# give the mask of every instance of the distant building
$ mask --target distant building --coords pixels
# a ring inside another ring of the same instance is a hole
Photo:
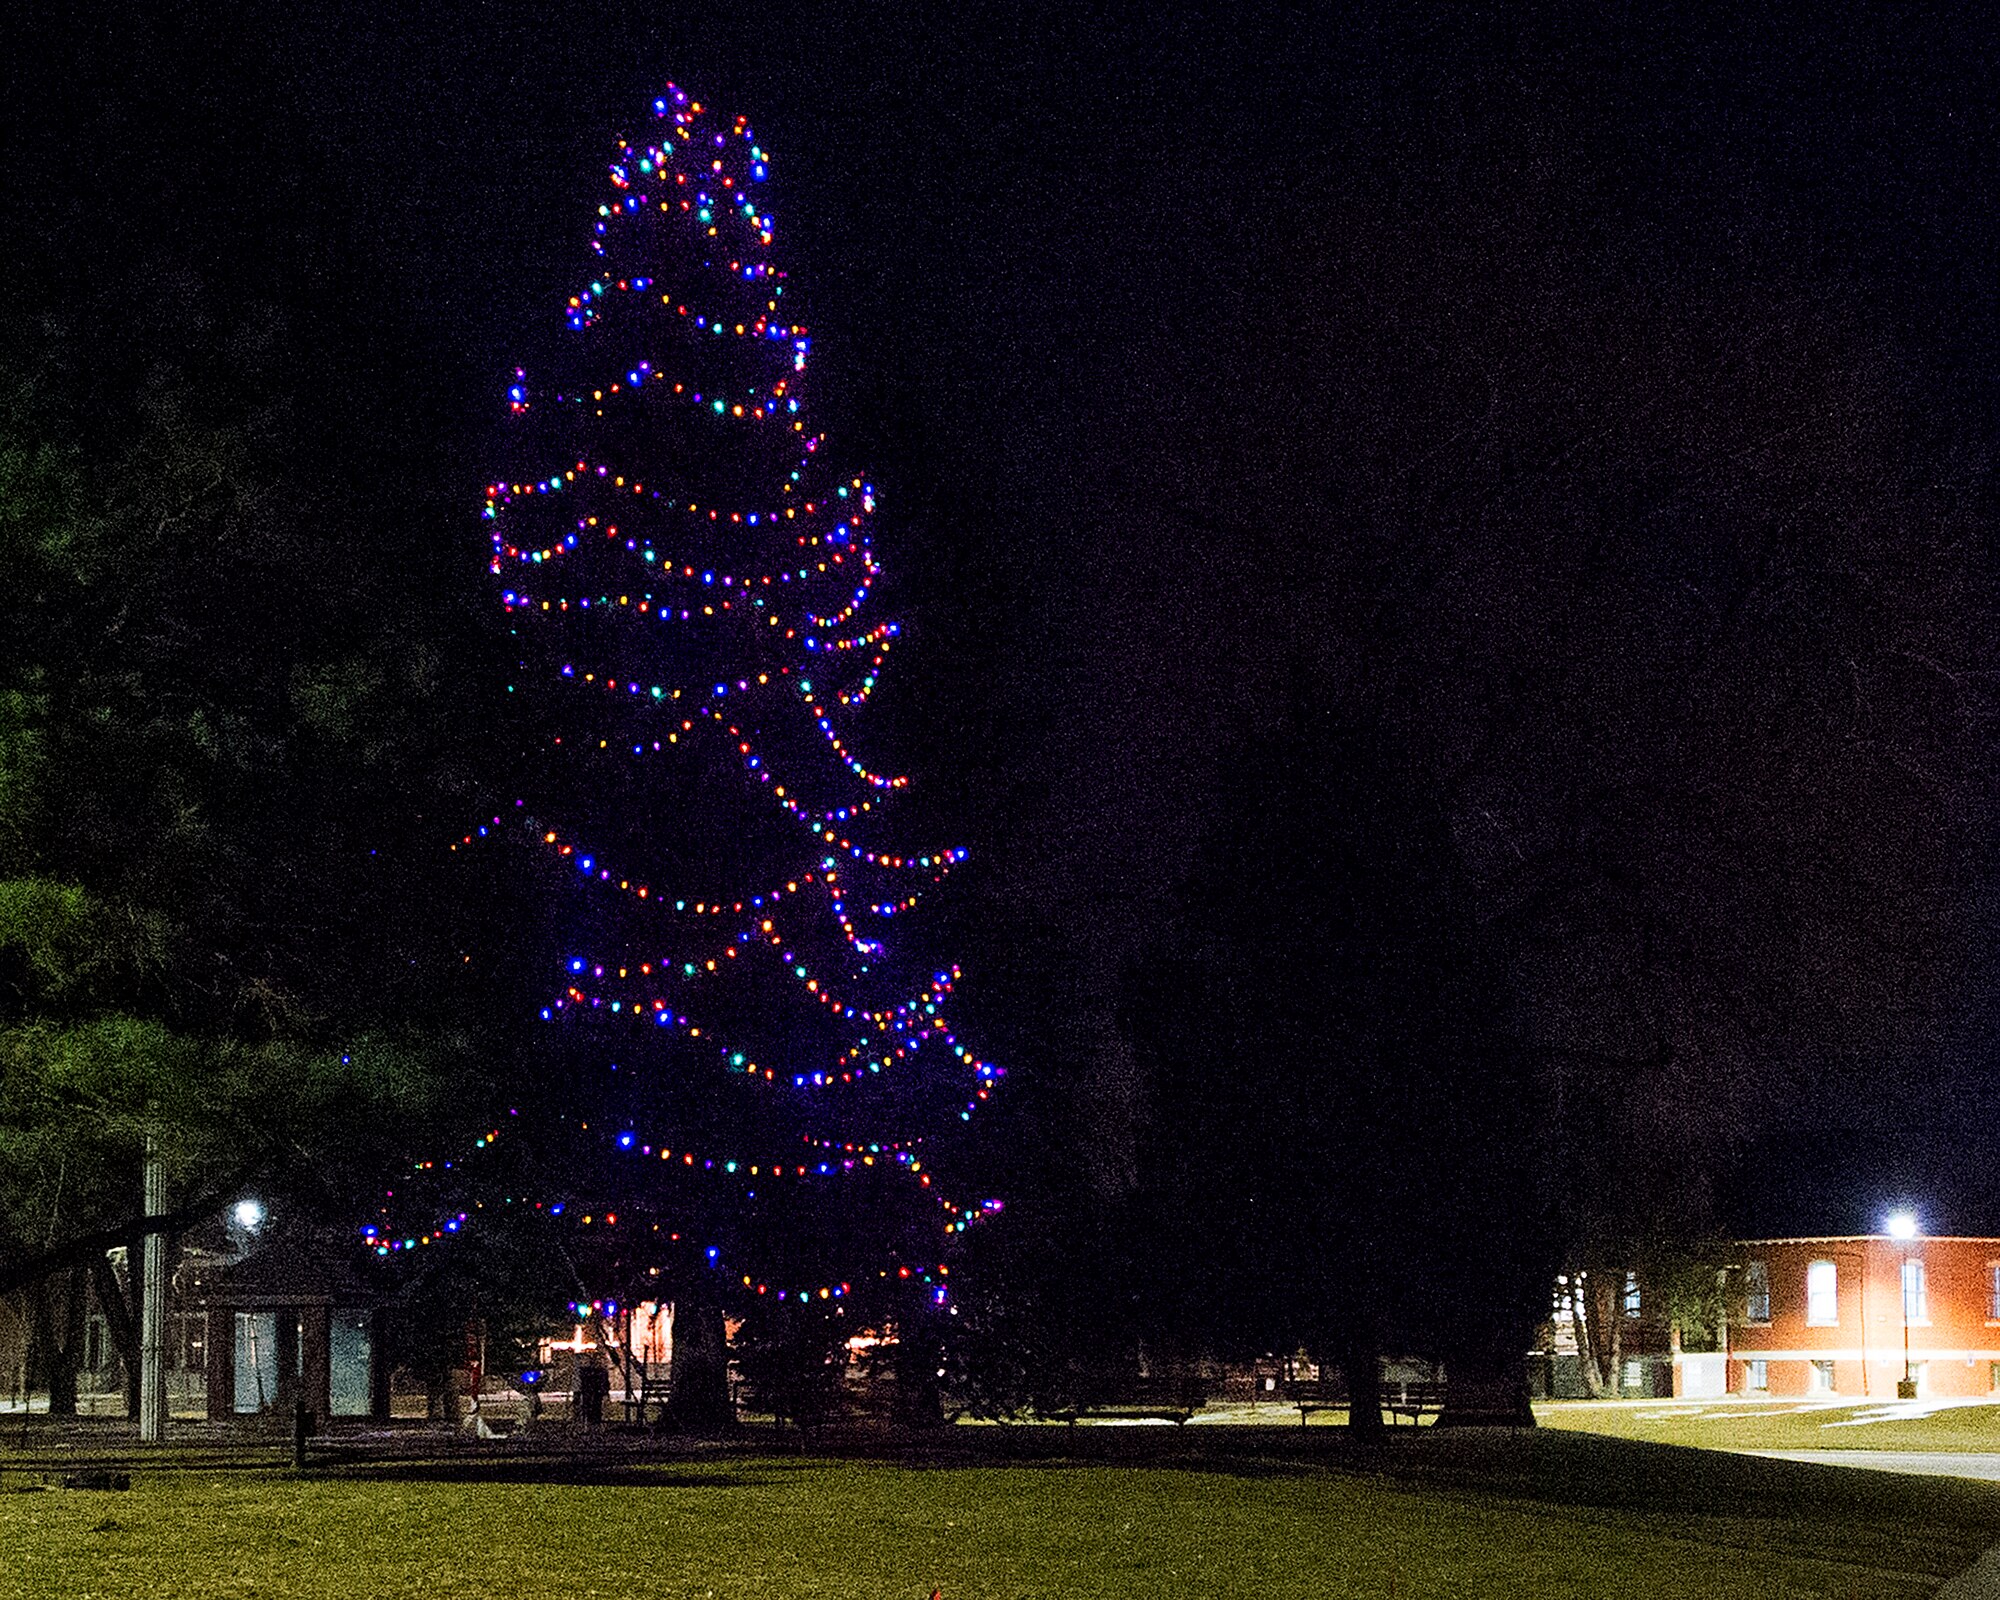
[[[1657,1295],[1648,1291],[1637,1272],[1558,1278],[1552,1313],[1529,1360],[1530,1389],[1535,1398],[1582,1399],[1592,1394],[1585,1380],[1580,1311],[1586,1310],[1601,1371],[1602,1397],[1665,1398],[1675,1393],[1677,1341]]]
[[[1529,1361],[1536,1394],[1561,1399],[1589,1397],[1580,1333],[1586,1320],[1603,1398],[1896,1398],[1906,1375],[1919,1397],[2000,1399],[2000,1239],[1877,1235],[1741,1240],[1721,1251],[1720,1300],[1729,1310],[1717,1325],[1677,1326],[1656,1288],[1639,1272],[1607,1270],[1557,1282],[1552,1314]]]
[[[288,1417],[300,1400],[319,1418],[389,1416],[388,1374],[379,1358],[382,1329],[374,1295],[356,1279],[346,1254],[305,1240],[272,1240],[235,1258],[190,1250],[174,1287],[187,1326],[200,1332],[206,1415],[212,1420],[263,1413]]]
[[[221,1420],[262,1414],[288,1418],[300,1400],[320,1419],[388,1415],[387,1373],[379,1357],[382,1331],[376,1297],[353,1273],[348,1250],[310,1237],[228,1238],[220,1224],[202,1227],[181,1242],[170,1288],[164,1368],[169,1415]],[[73,1276],[83,1300],[70,1352],[81,1415],[123,1414],[129,1375],[112,1337],[112,1310],[100,1302],[100,1281],[77,1268]],[[35,1356],[24,1306],[0,1299],[0,1409],[28,1409],[31,1386],[48,1396],[50,1355]],[[130,1297],[126,1251],[121,1246],[107,1253],[122,1296]]]
[[[1740,1241],[1733,1314],[1719,1355],[1674,1354],[1674,1393],[1691,1398],[1721,1396],[1894,1398],[1907,1370],[1919,1396],[1966,1398],[2000,1396],[2000,1238],[1898,1238],[1870,1235]]]

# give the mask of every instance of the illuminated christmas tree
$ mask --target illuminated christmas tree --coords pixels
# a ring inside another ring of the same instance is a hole
[[[519,649],[511,695],[532,732],[527,790],[499,829],[518,830],[569,876],[556,919],[564,969],[540,1010],[549,1027],[541,1105],[521,1110],[552,1182],[538,1203],[574,1224],[575,1254],[595,1298],[676,1302],[675,1408],[701,1423],[721,1406],[721,1316],[834,1316],[876,1322],[947,1302],[950,1240],[997,1201],[961,1206],[932,1177],[939,1133],[971,1119],[1000,1073],[970,1053],[947,1018],[958,971],[921,959],[912,916],[965,852],[896,835],[892,802],[908,783],[868,744],[864,717],[898,638],[872,536],[878,498],[867,479],[837,467],[809,400],[810,338],[787,276],[774,266],[768,158],[743,119],[723,120],[670,85],[645,136],[620,142],[592,231],[588,278],[567,301],[564,346],[544,372],[515,372],[516,470],[489,490],[494,577]]]

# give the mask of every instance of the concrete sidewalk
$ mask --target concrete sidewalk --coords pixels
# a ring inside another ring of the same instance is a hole
[[[1732,1452],[1776,1460],[1921,1475],[1939,1475],[2000,1482],[2000,1452],[1916,1452],[1858,1449],[1813,1450],[1780,1449]]]

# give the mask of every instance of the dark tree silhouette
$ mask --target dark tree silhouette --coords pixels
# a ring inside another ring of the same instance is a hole
[[[1560,1261],[1606,1274],[1696,1242],[1712,1221],[1712,1186],[1755,1128],[1796,1124],[1816,1094],[1848,1101],[1915,1073],[1965,935],[1990,763],[1982,745],[1991,657],[1977,617],[1992,580],[1976,530],[1976,470],[1950,417],[1932,415],[1918,370],[1842,291],[1681,239],[1689,264],[1668,272],[1641,238],[1580,250],[1582,198],[1548,182],[1491,209],[1461,182],[1453,204],[1304,207],[1321,269],[1284,282],[1286,317],[1245,317],[1244,344],[1187,423],[1213,438],[1208,471],[1233,488],[1231,511],[1184,514],[1214,558],[1213,610],[1291,644],[1240,666],[1230,756],[1258,774],[1218,811],[1169,947],[1184,965],[1148,1018],[1162,1065],[1160,1129],[1219,1132],[1156,1142],[1157,1179],[1245,1247],[1237,1268],[1359,1330],[1372,1327],[1495,1383],[1526,1347]],[[1261,1301],[1208,1285],[1202,1293],[1224,1309]],[[1293,1194],[1297,1237],[1268,1219]]]

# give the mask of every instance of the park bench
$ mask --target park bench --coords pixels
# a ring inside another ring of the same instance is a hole
[[[1078,1421],[1095,1419],[1136,1421],[1153,1420],[1169,1421],[1178,1426],[1184,1425],[1195,1411],[1200,1409],[1199,1405],[1164,1404],[1156,1406],[1136,1403],[1107,1402],[1060,1409],[1046,1414],[1050,1420],[1060,1420],[1073,1427]]]
[[[1446,1384],[1435,1381],[1415,1381],[1411,1382],[1387,1383],[1383,1386],[1383,1408],[1394,1418],[1407,1417],[1414,1426],[1424,1414],[1441,1412],[1444,1407]]]
[[[1049,1420],[1061,1420],[1073,1427],[1080,1420],[1161,1420],[1184,1426],[1191,1416],[1206,1405],[1209,1394],[1205,1385],[1193,1380],[1155,1384],[1141,1384],[1121,1398],[1082,1403],[1044,1413]]]
[[[1295,1380],[1285,1385],[1286,1403],[1299,1409],[1302,1426],[1306,1425],[1311,1413],[1318,1411],[1343,1410],[1348,1406],[1348,1396],[1345,1383],[1337,1379]]]
[[[1423,1415],[1439,1412],[1444,1407],[1444,1383],[1431,1381],[1385,1382],[1382,1387],[1382,1408],[1393,1420],[1408,1419],[1414,1426]],[[1302,1427],[1314,1411],[1348,1409],[1349,1395],[1344,1381],[1323,1379],[1315,1381],[1298,1380],[1286,1386],[1287,1403],[1300,1409]]]

